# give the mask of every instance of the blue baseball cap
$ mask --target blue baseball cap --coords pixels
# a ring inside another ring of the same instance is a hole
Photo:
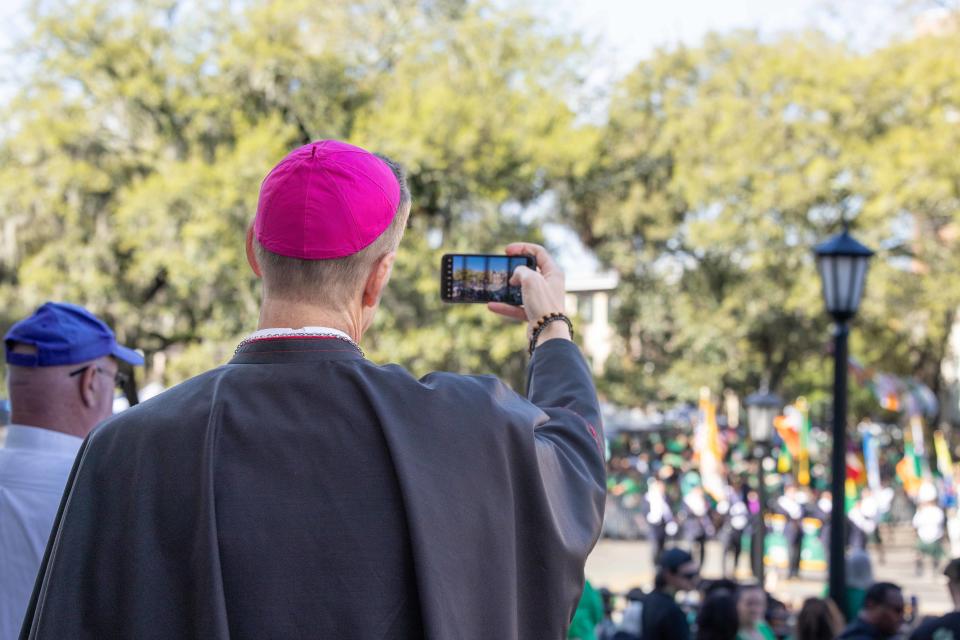
[[[82,307],[73,304],[48,302],[39,307],[32,315],[13,325],[4,338],[7,364],[30,367],[70,365],[90,361],[105,356],[110,355],[133,365],[144,365],[144,358],[133,350],[117,344],[115,334],[104,322]],[[36,353],[14,353],[12,349],[16,343],[31,345],[36,348]]]

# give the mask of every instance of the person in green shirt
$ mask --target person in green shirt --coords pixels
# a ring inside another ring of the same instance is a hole
[[[583,591],[567,634],[568,640],[596,640],[595,627],[603,620],[604,612],[601,595],[592,586],[588,580],[584,584]]]
[[[738,590],[736,595],[738,616],[740,624],[737,640],[775,640],[775,636],[772,630],[764,619],[767,601],[766,594],[760,585],[745,585]]]
[[[844,613],[846,620],[851,621],[856,619],[863,607],[867,589],[874,583],[871,559],[867,552],[862,550],[857,550],[850,553],[846,559],[846,604]]]

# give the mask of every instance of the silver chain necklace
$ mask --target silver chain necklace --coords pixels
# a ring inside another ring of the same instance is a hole
[[[265,339],[286,338],[290,339],[309,338],[331,338],[340,340],[351,345],[359,351],[361,356],[365,358],[365,354],[360,346],[352,339],[347,336],[337,333],[321,331],[297,332],[283,331],[268,332],[260,331],[256,337],[243,339],[238,345],[235,351],[235,355],[239,353],[242,348],[247,345]]]

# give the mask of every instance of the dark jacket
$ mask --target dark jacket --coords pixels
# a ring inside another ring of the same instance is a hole
[[[941,617],[926,620],[909,636],[910,640],[932,640],[935,638],[947,638],[960,640],[960,612],[955,611],[947,614]]]
[[[659,590],[654,590],[644,598],[642,616],[642,640],[689,640],[690,632],[686,614],[676,603],[674,596]]]
[[[857,618],[845,628],[837,640],[884,640],[892,636],[883,635],[874,626],[869,624],[860,618]]]
[[[351,345],[336,339],[281,339],[246,343],[229,363],[190,380],[106,422],[88,437],[77,457],[20,638],[62,639],[157,638],[426,638],[437,640],[484,638],[562,638],[581,594],[584,562],[600,533],[605,485],[600,413],[588,366],[574,343],[554,339],[538,347],[529,367],[527,400],[492,377],[436,373],[417,381],[399,366],[371,364]]]

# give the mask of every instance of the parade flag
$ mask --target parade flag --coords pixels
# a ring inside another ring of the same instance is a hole
[[[716,406],[711,402],[709,389],[703,388],[700,393],[699,412],[699,422],[694,441],[694,457],[699,463],[700,473],[704,490],[715,500],[719,501],[725,498],[725,486],[723,464],[723,447],[716,418]]]
[[[901,482],[906,493],[912,498],[916,496],[922,481],[918,470],[912,444],[913,443],[905,442],[905,449],[903,458],[897,463],[896,468],[897,475]]]
[[[867,384],[871,388],[881,407],[886,410],[896,412],[901,409],[901,402],[900,397],[903,390],[903,386],[899,378],[893,375],[884,373],[876,373]]]
[[[911,441],[913,445],[913,453],[917,476],[927,479],[930,475],[930,471],[925,445],[924,425],[922,416],[918,414],[913,414],[910,419],[910,427]]]
[[[905,411],[908,416],[919,415],[936,416],[940,408],[936,394],[925,384],[914,377],[902,378],[893,374],[874,371],[865,367],[851,356],[848,360],[848,371],[860,385],[869,388],[883,409],[895,412]]]
[[[867,476],[866,467],[860,456],[855,451],[847,451],[846,456],[846,479],[853,482],[857,486],[861,486],[866,483]]]
[[[908,415],[935,416],[939,410],[939,404],[936,395],[929,387],[915,378],[909,378],[902,381],[905,389],[906,399],[905,405]]]
[[[802,420],[800,428],[799,439],[798,472],[798,481],[801,486],[809,486],[810,482],[809,461],[809,441],[811,426],[808,403],[802,395],[795,403],[802,416]]]
[[[869,427],[863,433],[863,449],[864,463],[866,468],[867,484],[872,490],[877,491],[881,489],[880,471],[878,450],[879,446],[879,442]]]
[[[780,474],[789,473],[792,469],[794,459],[799,460],[801,453],[801,433],[803,429],[804,415],[795,405],[789,405],[784,408],[784,413],[774,419],[774,426],[783,443],[778,459],[777,470]]]
[[[904,456],[896,466],[897,476],[901,481],[905,491],[911,498],[915,498],[923,481],[924,473],[924,466],[922,462],[923,440],[922,419],[918,416],[913,416],[910,421],[910,428],[904,431]]]
[[[793,405],[789,405],[784,408],[784,415],[778,416],[774,419],[774,425],[778,434],[783,441],[787,451],[792,458],[798,458],[800,454],[801,444],[801,432],[803,428],[804,416],[800,409]]]
[[[942,477],[948,480],[952,481],[953,477],[953,463],[949,448],[943,432],[938,430],[934,432],[933,436],[938,470]]]
[[[781,448],[777,461],[777,474],[786,474],[791,472],[792,468],[792,457],[785,443]]]

